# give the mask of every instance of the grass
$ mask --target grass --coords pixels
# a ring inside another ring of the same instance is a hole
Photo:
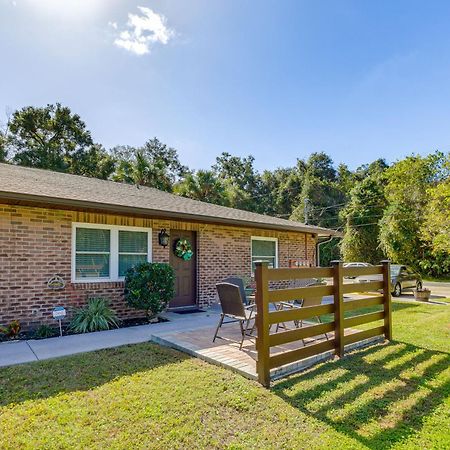
[[[423,281],[440,282],[450,282],[450,275],[446,275],[446,276],[437,277],[433,277],[429,276],[424,277]]]
[[[441,449],[450,448],[450,376],[449,337],[450,308],[446,306],[394,302],[394,341],[387,345],[379,345],[358,351],[341,360],[321,364],[303,373],[278,382],[269,390],[232,372],[153,344],[141,344],[0,369],[0,449],[102,448],[152,448],[161,449],[196,448],[261,449],[265,448],[350,449]]]

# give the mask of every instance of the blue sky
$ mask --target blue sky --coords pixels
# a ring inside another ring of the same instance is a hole
[[[153,135],[177,149],[183,162],[194,168],[208,168],[219,153],[226,151],[238,155],[254,154],[258,170],[291,165],[315,151],[326,151],[337,163],[344,162],[353,168],[381,156],[391,162],[413,152],[425,154],[436,149],[450,151],[450,2],[342,0],[281,1],[187,0],[170,1],[80,0],[0,0],[0,54],[2,59],[0,81],[0,118],[4,123],[6,111],[26,106],[60,102],[80,114],[97,141],[109,148],[118,144],[140,145]]]

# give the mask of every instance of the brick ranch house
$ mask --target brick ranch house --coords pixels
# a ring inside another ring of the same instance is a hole
[[[69,309],[84,305],[89,297],[100,296],[108,299],[120,318],[142,317],[142,312],[129,308],[123,298],[123,276],[126,269],[137,262],[146,261],[171,263],[176,273],[176,295],[170,304],[171,308],[209,305],[216,297],[215,284],[230,275],[251,275],[253,261],[264,259],[279,267],[316,264],[316,244],[318,237],[334,235],[334,231],[300,223],[192,200],[150,188],[36,169],[0,164],[0,325],[16,319],[26,328],[53,321],[51,313],[54,307],[61,305]],[[192,244],[194,255],[189,262],[175,256],[173,249],[174,241],[186,237]],[[64,280],[65,286],[55,290],[47,283],[56,275]],[[160,245],[158,236],[162,229],[170,235],[169,246]]]

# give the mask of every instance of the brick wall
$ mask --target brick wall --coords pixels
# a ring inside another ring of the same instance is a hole
[[[72,222],[80,222],[152,228],[152,256],[154,262],[169,262],[170,249],[158,245],[158,233],[163,227],[170,233],[171,229],[191,230],[197,232],[197,275],[198,305],[205,306],[216,298],[215,283],[230,275],[251,275],[250,236],[278,237],[279,267],[287,267],[290,258],[315,259],[315,240],[312,234],[284,232],[166,220],[131,217],[116,215],[5,205],[0,204],[0,325],[15,319],[19,319],[24,327],[33,327],[41,323],[52,323],[51,312],[54,306],[63,304],[69,311],[84,304],[89,297],[98,296],[108,298],[120,318],[142,317],[142,312],[127,307],[123,299],[123,282],[82,283],[71,284],[71,244]],[[47,280],[55,274],[60,274],[67,284],[63,290],[52,290],[47,287]]]

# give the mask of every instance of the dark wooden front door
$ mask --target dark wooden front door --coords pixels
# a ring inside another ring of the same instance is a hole
[[[196,244],[196,233],[191,231],[170,230],[170,265],[175,269],[175,296],[168,306],[173,307],[183,307],[196,305],[196,257],[197,253]],[[193,252],[192,258],[188,261],[186,261],[176,256],[174,252],[174,248],[175,244],[178,239],[188,239],[191,244]]]

